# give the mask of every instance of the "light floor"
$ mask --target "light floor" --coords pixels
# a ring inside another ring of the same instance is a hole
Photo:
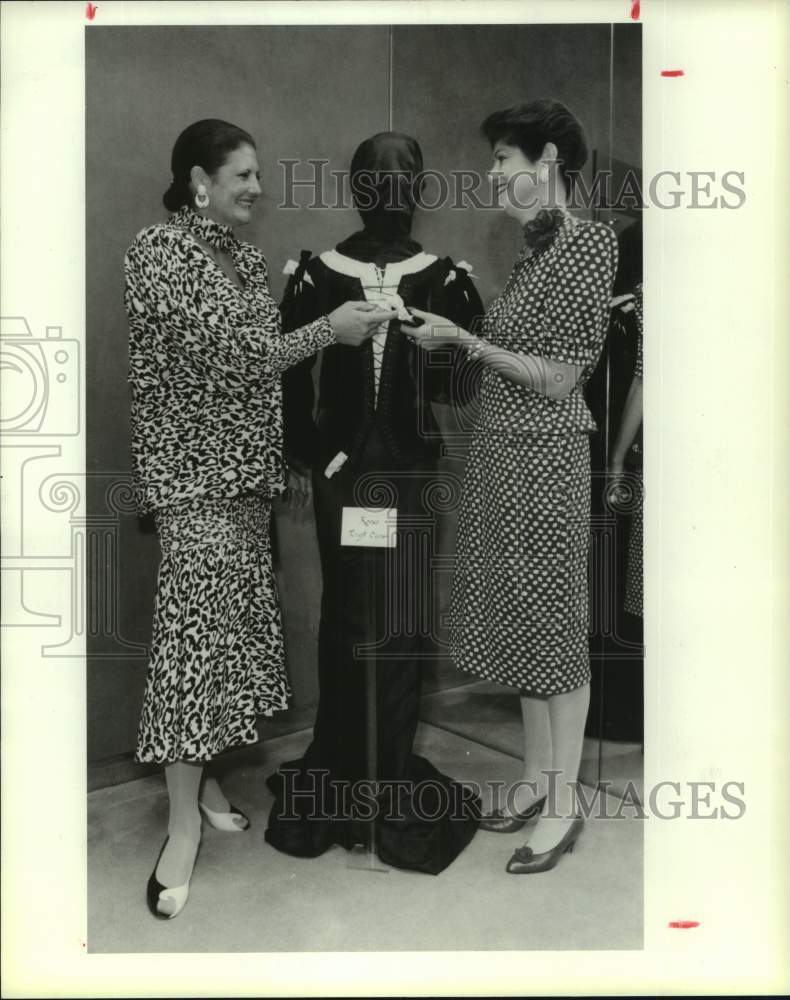
[[[337,846],[317,859],[295,859],[275,851],[262,839],[271,796],[263,781],[280,761],[296,758],[309,741],[309,730],[270,740],[227,756],[223,784],[226,793],[252,820],[251,828],[243,834],[224,834],[206,826],[186,909],[173,921],[156,921],[145,908],[144,889],[164,836],[167,809],[164,783],[158,775],[95,791],[89,795],[89,952],[208,952],[640,949],[642,945],[642,820],[626,818],[590,818],[573,854],[566,855],[553,871],[531,876],[510,876],[503,868],[513,849],[524,842],[526,831],[506,836],[479,832],[466,850],[439,877],[397,870],[373,871],[352,867],[356,859]],[[421,723],[416,748],[443,771],[463,781],[518,780],[521,775],[517,756],[519,724],[512,712],[487,710],[486,697],[496,698],[494,690],[473,684],[468,691],[442,692],[443,717],[456,731]],[[639,781],[642,757],[637,746],[608,745],[603,777]],[[586,742],[583,774],[597,774],[597,743]],[[619,800],[609,795],[607,814],[614,814]],[[476,732],[468,717],[477,715]],[[422,714],[430,718],[430,703]]]

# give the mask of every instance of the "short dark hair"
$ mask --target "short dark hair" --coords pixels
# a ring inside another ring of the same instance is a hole
[[[501,141],[519,148],[533,162],[538,160],[546,143],[551,141],[557,148],[560,173],[568,192],[572,190],[576,174],[584,165],[588,156],[587,142],[581,124],[568,108],[557,100],[540,99],[495,112],[487,117],[480,128],[492,147]]]
[[[173,148],[171,159],[172,182],[163,196],[163,202],[166,209],[172,213],[191,202],[190,177],[191,170],[195,165],[200,166],[212,177],[224,163],[230,154],[245,144],[256,149],[254,141],[248,132],[230,123],[216,119],[206,119],[191,124],[178,137]]]

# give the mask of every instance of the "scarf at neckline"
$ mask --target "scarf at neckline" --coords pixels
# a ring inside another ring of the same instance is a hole
[[[171,218],[172,223],[186,230],[218,250],[229,253],[238,243],[231,227],[216,222],[196,212],[191,206],[184,205]]]
[[[536,216],[525,224],[523,228],[525,241],[523,255],[535,255],[548,249],[564,226],[568,224],[573,224],[573,219],[560,209],[542,209]]]

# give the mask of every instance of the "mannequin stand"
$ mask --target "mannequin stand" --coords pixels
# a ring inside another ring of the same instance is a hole
[[[368,616],[366,625],[367,643],[356,648],[355,653],[365,657],[366,733],[366,779],[373,790],[377,794],[378,769],[377,765],[378,749],[377,681],[376,659],[375,655],[376,625],[375,549],[365,549],[365,559],[369,584]],[[366,822],[366,843],[355,845],[351,852],[347,867],[373,872],[388,873],[390,869],[379,860],[377,852],[377,828],[378,795],[374,794],[375,805],[373,818]]]

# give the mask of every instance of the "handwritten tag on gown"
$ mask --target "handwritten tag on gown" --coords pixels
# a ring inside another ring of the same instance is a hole
[[[397,508],[378,508],[342,507],[341,546],[349,546],[383,548],[396,548]]]

